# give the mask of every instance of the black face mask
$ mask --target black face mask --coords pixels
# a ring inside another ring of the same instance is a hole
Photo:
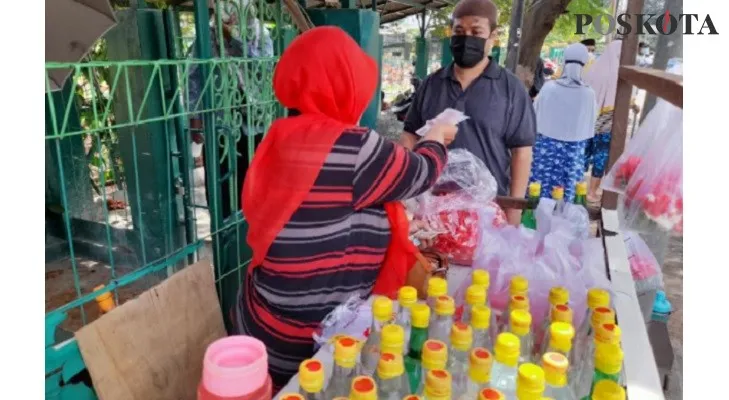
[[[455,35],[451,37],[450,48],[456,65],[463,68],[472,68],[484,59],[485,53],[484,55],[486,39],[477,36],[459,35]]]

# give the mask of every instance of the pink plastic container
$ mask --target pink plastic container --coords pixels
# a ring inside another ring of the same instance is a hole
[[[207,347],[203,362],[202,379],[198,389],[198,400],[270,400],[272,396],[271,380],[268,374],[267,354],[264,344],[257,339],[247,336],[230,336],[216,341]]]

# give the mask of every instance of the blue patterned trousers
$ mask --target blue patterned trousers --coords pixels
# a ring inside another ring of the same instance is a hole
[[[565,201],[572,202],[575,194],[575,187],[578,182],[582,181],[584,176],[585,152],[588,140],[569,142],[557,140],[538,134],[534,149],[533,163],[532,164],[530,182],[541,182],[541,197],[550,197],[553,186],[563,186],[565,195]]]
[[[611,139],[611,132],[597,133],[593,138],[589,139],[585,153],[584,173],[589,170],[590,165],[592,165],[592,176],[596,178],[602,178],[605,174],[609,156]]]

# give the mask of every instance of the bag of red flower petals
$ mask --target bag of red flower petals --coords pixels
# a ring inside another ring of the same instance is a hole
[[[681,109],[663,100],[659,99],[643,125],[651,123],[661,126],[660,138],[654,141],[644,154],[628,179],[624,194],[622,211],[625,228],[643,232],[651,231],[657,228],[666,231],[682,234],[683,206],[683,196],[682,187],[683,179],[682,156],[683,142],[682,138],[683,128],[683,113]],[[651,117],[656,115],[660,116],[660,120]]]
[[[663,277],[661,267],[648,246],[638,233],[632,231],[628,231],[623,234],[631,270],[632,275],[635,282],[636,291],[639,295],[654,290],[659,290],[663,288]]]
[[[440,233],[435,237],[432,249],[446,255],[454,264],[471,265],[479,241],[481,228],[480,222],[481,218],[490,218],[492,226],[502,226],[505,222],[505,216],[499,206],[493,202],[497,194],[497,183],[482,161],[467,150],[457,149],[449,151],[447,164],[442,174],[432,189],[417,198],[417,209],[413,211],[415,218],[427,222],[431,231]]]

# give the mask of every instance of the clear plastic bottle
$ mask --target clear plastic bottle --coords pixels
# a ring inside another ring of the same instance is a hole
[[[451,375],[452,379],[452,393],[455,398],[465,391],[467,380],[468,382],[469,356],[473,341],[473,334],[471,326],[462,322],[455,322],[452,327],[450,337],[450,347],[447,368]]]
[[[377,386],[373,378],[366,376],[358,376],[353,379],[351,387],[349,396],[349,400],[377,400]]]
[[[461,321],[465,323],[470,323],[472,316],[472,310],[474,306],[486,304],[486,293],[483,286],[473,284],[467,288],[465,299],[465,304],[462,316]]]
[[[405,354],[405,349],[404,345],[405,341],[405,335],[404,330],[401,326],[394,324],[387,324],[382,327],[381,336],[381,343],[380,352],[388,352],[397,353],[401,355]]]
[[[545,353],[542,358],[542,364],[545,374],[546,386],[545,395],[550,396],[556,400],[578,400],[578,399],[572,388],[568,383],[569,360],[563,354],[557,353]]]
[[[579,395],[586,395],[592,381],[595,367],[596,347],[601,344],[609,344],[620,345],[622,334],[621,328],[617,325],[613,323],[606,323],[597,327],[593,340],[588,348],[587,358],[582,362],[579,371],[572,367],[571,371],[576,371],[570,377],[571,384],[575,392]]]
[[[337,397],[344,397],[348,396],[350,389],[352,380],[356,375],[356,364],[358,353],[358,344],[355,338],[345,336],[341,336],[335,341],[334,348],[334,364],[331,377],[325,392],[325,397],[329,399]]]
[[[321,362],[315,359],[307,359],[300,364],[299,371],[299,393],[307,400],[325,400],[324,389],[324,368]]]
[[[406,396],[401,400],[422,400],[424,399],[420,396],[413,394],[411,394]]]
[[[551,193],[553,199],[556,203],[554,213],[554,215],[560,215],[563,213],[565,205],[564,194],[564,188],[561,186],[554,186]]]
[[[400,400],[410,393],[410,386],[405,372],[404,363],[402,355],[398,353],[382,352],[376,373],[376,377],[378,396],[378,400]]]
[[[511,295],[507,309],[507,313],[505,315],[504,323],[502,327],[500,332],[508,332],[510,324],[510,315],[512,311],[517,310],[522,310],[529,311],[530,309],[529,300],[528,296],[521,294]]]
[[[478,396],[478,400],[506,400],[506,398],[504,394],[500,391],[496,389],[492,388],[488,388],[481,390]]]
[[[392,302],[388,297],[378,296],[373,299],[372,308],[373,321],[369,332],[369,336],[362,348],[361,355],[361,365],[360,372],[364,375],[372,376],[379,360],[381,343],[381,332],[383,327],[391,321],[393,313],[393,306]]]
[[[417,290],[411,286],[403,286],[398,292],[398,311],[395,319],[395,323],[403,328],[405,336],[405,341],[404,346],[406,350],[408,346],[411,328],[411,307],[417,303]]]
[[[516,387],[516,400],[541,400],[545,390],[545,374],[542,368],[535,364],[531,363],[524,363],[519,366]]]
[[[565,356],[568,360],[570,364],[568,365],[573,365],[574,361],[572,357],[573,354],[572,349],[575,331],[571,324],[564,322],[555,322],[550,325],[547,337],[548,341],[546,344],[546,349],[540,356],[547,353],[559,353]]]
[[[302,394],[294,393],[286,393],[279,396],[280,400],[305,400],[304,396],[300,395]]]
[[[490,308],[486,306],[474,306],[472,312],[472,317],[470,321],[473,331],[473,339],[474,347],[482,347],[488,349],[489,351],[493,351],[493,341],[496,337],[494,326],[495,328],[494,317]]]
[[[486,303],[488,306],[488,292],[490,285],[490,275],[488,271],[480,269],[474,269],[472,272],[472,277],[471,279],[472,285],[478,285],[483,287],[486,298]]]
[[[431,322],[436,316],[435,310],[437,298],[441,296],[446,296],[448,293],[448,285],[446,280],[438,277],[433,277],[428,280],[427,295],[427,299],[426,301],[431,310]]]
[[[588,290],[587,299],[587,304],[588,306],[581,324],[577,329],[574,343],[575,355],[575,359],[581,360],[584,359],[585,353],[589,342],[588,338],[591,331],[593,309],[600,307],[609,307],[610,301],[610,294],[606,290],[598,288],[593,288]]]
[[[623,385],[622,377],[623,352],[619,345],[612,343],[608,344],[598,343],[595,353],[595,366],[592,381],[589,390],[589,397],[593,397],[595,391],[595,387],[597,383],[603,380],[609,380],[619,385]]]
[[[542,324],[535,333],[535,340],[540,348],[545,341],[544,338],[547,333],[552,322],[552,311],[556,306],[569,304],[569,293],[567,289],[561,286],[555,286],[550,289],[548,300],[549,306],[543,320]]]
[[[465,388],[453,396],[459,400],[472,400],[478,397],[483,389],[489,388],[490,382],[491,371],[493,359],[489,351],[483,348],[476,348],[472,350],[469,357],[468,379],[466,382]]]
[[[421,364],[422,367],[421,380],[415,393],[423,393],[428,372],[434,370],[442,370],[447,367],[448,353],[447,345],[441,341],[430,339],[423,345]],[[449,376],[449,382],[450,380],[450,374]]]
[[[532,320],[531,314],[527,311],[520,309],[512,311],[510,315],[510,332],[518,337],[520,341],[520,352],[519,363],[526,363],[531,361],[534,346],[533,337],[531,330]]]
[[[516,275],[511,278],[509,286],[509,292],[510,300],[505,313],[501,315],[498,321],[498,331],[499,333],[508,331],[510,309],[512,300],[514,296],[522,296],[526,299],[528,305],[528,296],[529,282],[523,275]]]
[[[449,343],[450,331],[453,324],[453,316],[455,312],[455,304],[452,297],[446,295],[440,296],[436,299],[435,309],[436,317],[430,324],[428,333],[429,339],[434,339],[439,340],[447,344]]]
[[[426,375],[425,383],[423,393],[425,400],[452,400],[452,381],[451,374],[447,371],[443,369],[436,369],[434,370],[430,370]]]
[[[572,325],[573,321],[573,312],[571,308],[567,305],[561,304],[563,305],[557,305],[552,308],[551,315],[551,323],[558,322],[568,323],[568,324]],[[550,333],[548,329],[545,333],[541,346],[537,350],[540,357],[546,352],[549,345],[550,339]],[[576,344],[576,337],[572,339],[573,350]]]
[[[597,382],[591,398],[590,400],[626,400],[626,394],[624,389],[622,386],[611,380],[602,380]]]
[[[426,304],[419,303],[412,306],[411,311],[411,334],[408,354],[405,360],[405,364],[410,383],[411,393],[417,392],[419,388],[422,378],[421,358],[424,345],[428,338],[428,327],[430,316],[430,309]]]
[[[517,367],[519,359],[520,345],[520,341],[518,337],[511,333],[506,332],[498,335],[495,343],[494,352],[494,360],[491,375],[491,387],[501,391],[506,397],[512,397],[515,395],[517,374]]]
[[[605,332],[601,337],[598,337],[603,325],[608,324],[615,326],[615,314],[612,309],[605,307],[598,307],[593,310],[590,330],[586,339],[588,342],[583,346],[580,358],[575,358],[575,366],[584,373],[590,374],[592,369],[591,363],[594,357],[595,344],[603,339],[607,340],[614,335],[614,331]],[[618,326],[618,333],[620,333]]]

